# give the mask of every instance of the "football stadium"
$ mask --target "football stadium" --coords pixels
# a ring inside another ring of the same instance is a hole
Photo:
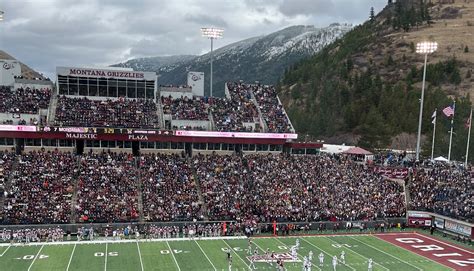
[[[160,72],[127,67],[105,67],[74,65],[56,66],[53,80],[25,76],[25,65],[14,59],[1,59],[0,88],[0,271],[145,270],[304,270],[430,270],[474,270],[474,171],[468,157],[471,120],[465,125],[469,131],[465,161],[451,160],[451,145],[463,135],[453,133],[454,112],[468,113],[452,105],[438,111],[448,126],[451,121],[448,159],[434,158],[421,151],[419,135],[416,149],[396,150],[378,146],[329,144],[324,140],[310,139],[307,131],[298,134],[301,123],[281,86],[282,82],[247,81],[237,77],[213,86],[212,49],[214,40],[222,37],[222,29],[204,28],[202,34],[211,40],[210,77],[203,71],[181,70],[182,84],[162,84]],[[438,49],[438,43],[422,43],[416,49],[425,54],[425,74],[427,56]],[[421,97],[419,134],[422,129],[423,95]],[[377,22],[372,8],[370,19],[363,25]],[[459,100],[460,108],[467,108],[468,100]],[[387,10],[393,5],[406,1],[388,1]],[[431,129],[424,140],[431,145]],[[428,88],[428,106],[434,105]],[[371,107],[369,97],[361,107]],[[365,120],[368,125],[374,124],[368,114]],[[363,77],[358,78],[354,85],[362,84]],[[431,120],[436,125],[436,110]]]

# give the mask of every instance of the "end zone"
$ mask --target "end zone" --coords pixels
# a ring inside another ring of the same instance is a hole
[[[429,259],[433,261],[453,269],[463,271],[472,271],[474,267],[474,251],[456,246],[418,233],[405,233],[401,234],[378,234],[374,236],[389,243],[397,246]]]

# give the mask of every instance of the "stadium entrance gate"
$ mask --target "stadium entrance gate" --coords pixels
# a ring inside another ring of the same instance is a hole
[[[17,138],[15,141],[15,150],[17,155],[20,155],[24,149],[25,143],[23,138]]]
[[[192,157],[192,143],[188,142],[186,142],[184,146],[185,146],[185,152],[188,157]]]
[[[76,154],[78,155],[82,155],[84,152],[84,140],[76,140]]]
[[[132,146],[132,150],[133,156],[138,157],[136,156],[140,156],[140,144],[138,143],[141,143],[137,141],[133,141],[131,142]]]

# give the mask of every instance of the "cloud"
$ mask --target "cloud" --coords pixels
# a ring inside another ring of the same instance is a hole
[[[226,28],[228,25],[223,19],[218,16],[211,16],[204,14],[186,14],[184,18],[186,20],[190,22],[198,24],[204,26],[210,26],[221,27]]]
[[[333,1],[329,0],[324,1],[304,0],[284,0],[279,6],[280,12],[284,14],[289,16],[304,15],[321,15],[330,14],[335,11],[335,7]]]
[[[244,39],[270,33],[292,25],[301,24],[313,24],[319,27],[326,26],[334,22],[342,22],[359,23],[367,19],[370,7],[374,6],[378,12],[387,0],[249,0],[242,1],[226,0],[134,0],[40,0],[7,0],[2,2],[1,9],[5,11],[5,20],[0,23],[0,48],[33,68],[50,76],[54,75],[56,65],[77,66],[102,66],[124,61],[130,58],[150,56],[182,54],[198,54],[209,51],[209,41],[201,37],[199,29],[203,26],[217,26],[225,29],[224,38],[215,42],[216,48]]]

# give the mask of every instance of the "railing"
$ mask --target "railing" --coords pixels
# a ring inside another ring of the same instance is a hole
[[[407,216],[408,224],[417,227],[430,227],[433,225],[439,230],[445,232],[456,235],[462,235],[474,239],[474,224],[464,221],[454,219],[449,217],[434,213],[430,212],[420,211],[413,211],[411,210],[407,212]]]
[[[144,231],[147,227],[152,225],[160,227],[171,226],[177,226],[181,228],[188,225],[202,225],[202,226],[219,224],[222,228],[225,222],[227,229],[236,228],[231,225],[239,225],[238,230],[234,230],[234,234],[245,234],[245,228],[251,228],[243,223],[237,223],[236,221],[228,220],[226,221],[184,221],[162,222],[138,222],[116,223],[85,223],[63,224],[36,224],[14,225],[2,225],[0,228],[10,230],[31,229],[62,228],[65,232],[76,233],[78,229],[83,227],[88,228],[94,227],[95,232],[100,233],[106,229],[111,229],[125,228],[129,226],[133,228],[138,227],[140,231]],[[303,231],[315,233],[324,231],[343,232],[353,232],[360,231],[364,232],[371,230],[379,229],[383,223],[385,229],[392,227],[403,227],[406,222],[406,218],[388,218],[368,221],[339,221],[335,222],[327,221],[299,222],[279,222],[275,223],[278,234],[284,234],[287,228],[296,233]],[[253,229],[253,234],[273,234],[273,227],[274,223],[258,223]]]

